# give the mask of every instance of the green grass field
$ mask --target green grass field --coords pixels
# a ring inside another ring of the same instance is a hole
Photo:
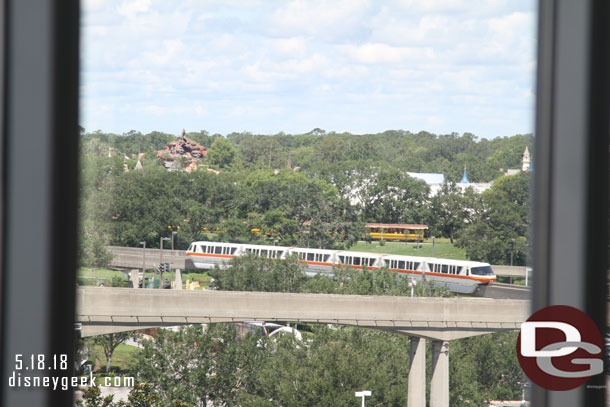
[[[77,280],[79,285],[93,285],[97,286],[101,284],[107,285],[112,279],[113,277],[117,277],[124,278],[124,274],[122,271],[114,270],[103,268],[94,268],[80,267],[77,271]]]
[[[467,260],[464,250],[455,246],[450,243],[449,239],[436,238],[434,244],[430,241],[422,243],[418,246],[416,243],[396,242],[387,242],[382,246],[376,241],[369,243],[360,241],[349,249],[351,251],[356,251],[376,253],[403,255],[426,257],[432,257],[452,259],[463,260]]]

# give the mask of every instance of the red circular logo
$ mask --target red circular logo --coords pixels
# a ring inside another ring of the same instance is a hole
[[[603,372],[602,349],[602,339],[598,328],[592,319],[582,311],[570,306],[557,305],[544,308],[536,312],[522,325],[517,342],[517,353],[519,362],[524,372],[530,380],[539,386],[548,390],[559,391],[571,390],[582,385],[593,376]]]

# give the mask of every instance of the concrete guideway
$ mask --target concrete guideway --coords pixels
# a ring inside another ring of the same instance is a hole
[[[529,302],[520,300],[496,300],[481,298],[437,298],[311,294],[214,291],[197,291],[78,287],[77,292],[77,321],[83,324],[83,336],[107,333],[109,328],[115,331],[146,327],[220,322],[265,321],[284,321],[339,324],[391,330],[430,339],[449,340],[499,331],[519,329],[520,325],[530,315]]]
[[[119,288],[78,287],[77,292],[77,310],[76,321],[82,324],[82,337],[150,327],[220,322],[265,321],[284,321],[340,324],[396,331],[410,336],[410,366],[408,380],[407,407],[426,407],[426,339],[432,339],[432,368],[430,386],[430,407],[449,407],[449,340],[501,331],[518,329],[530,314],[530,301],[516,300],[497,300],[482,298],[438,298],[277,293],[257,292],[198,291]]]
[[[146,269],[151,269],[160,263],[161,257],[161,250],[152,248],[135,248],[125,247],[107,246],[106,249],[114,256],[109,266],[113,267],[130,268],[142,268],[144,260]],[[172,268],[176,268],[185,269],[186,256],[184,250],[178,250],[164,249],[162,255],[163,262],[168,262],[172,263]]]

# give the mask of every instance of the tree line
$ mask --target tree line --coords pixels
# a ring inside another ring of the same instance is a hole
[[[364,237],[364,222],[395,223],[422,223],[430,226],[430,236],[447,237],[465,249],[469,258],[499,264],[525,264],[528,221],[528,173],[502,177],[499,168],[519,167],[522,153],[526,145],[532,150],[532,139],[529,134],[491,140],[478,140],[471,134],[435,135],[423,132],[390,131],[371,135],[325,132],[319,128],[309,133],[298,135],[277,134],[272,136],[235,133],[224,136],[203,131],[186,135],[208,148],[208,156],[201,162],[221,171],[218,175],[202,169],[191,173],[166,171],[157,161],[154,152],[173,139],[172,135],[155,132],[145,135],[133,131],[120,136],[101,132],[83,133],[81,137],[81,263],[91,265],[102,265],[109,260],[103,248],[107,244],[136,247],[145,240],[148,247],[157,247],[160,237],[167,237],[176,231],[176,248],[185,249],[191,241],[213,238],[224,241],[262,243],[276,240],[279,245],[327,248],[347,248]],[[409,177],[406,171],[443,172],[448,181],[439,194],[430,198],[428,186],[422,181]],[[495,181],[491,189],[480,195],[468,190],[462,194],[451,181],[458,180],[465,165],[472,181]],[[144,170],[134,171],[136,160],[123,157],[145,152]],[[260,229],[263,233],[253,234],[251,229]]]

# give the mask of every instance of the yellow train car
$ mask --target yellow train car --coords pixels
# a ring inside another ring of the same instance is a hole
[[[366,223],[367,233],[372,240],[403,241],[421,242],[427,240],[426,231],[429,228],[425,225],[417,224],[394,224],[372,223]]]

